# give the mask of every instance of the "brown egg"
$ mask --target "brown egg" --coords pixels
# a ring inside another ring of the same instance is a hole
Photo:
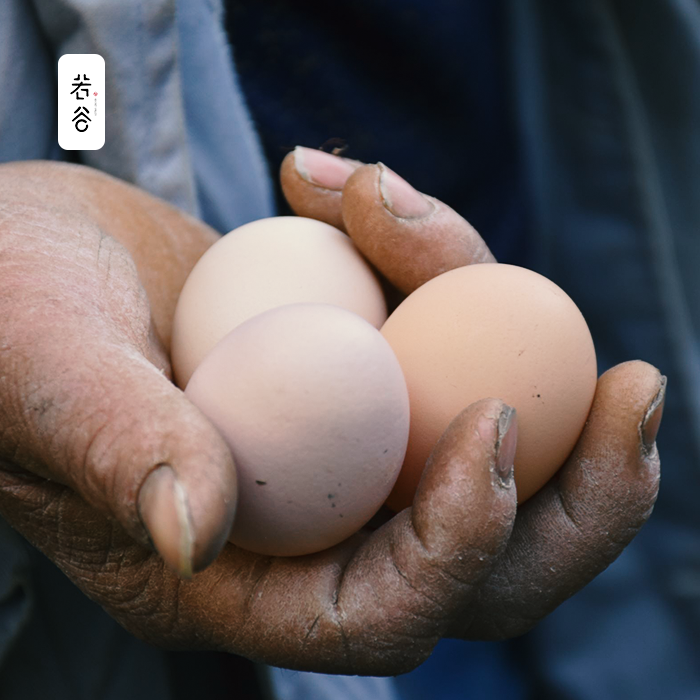
[[[498,264],[479,264],[452,270],[430,281],[411,294],[386,321],[381,331],[396,353],[408,384],[411,416],[409,443],[401,474],[388,500],[388,506],[398,511],[411,503],[428,456],[451,420],[469,404],[486,397],[500,398],[518,410],[518,445],[515,460],[515,477],[519,504],[531,496],[551,478],[572,451],[588,416],[597,381],[596,357],[591,335],[582,314],[567,294],[550,280],[524,268]]]

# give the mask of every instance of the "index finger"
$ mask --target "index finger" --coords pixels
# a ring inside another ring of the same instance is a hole
[[[418,192],[384,164],[368,165],[304,148],[297,148],[285,158],[281,170],[281,182],[286,198],[295,213],[324,221],[346,231],[360,250],[395,287],[408,294],[432,278],[449,270],[471,264],[496,261],[488,247],[476,230],[460,215],[441,201]]]
[[[377,267],[388,280],[404,293],[409,294],[429,280],[452,269],[478,263],[494,262],[495,258],[477,231],[460,215],[441,201],[418,192],[389,168],[381,164],[367,165],[357,168],[348,179],[343,190],[342,207],[343,220],[347,231],[360,251]]]

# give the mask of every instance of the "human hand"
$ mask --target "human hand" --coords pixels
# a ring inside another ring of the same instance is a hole
[[[654,367],[639,361],[625,363],[609,370],[600,379],[588,423],[572,455],[554,479],[537,496],[520,506],[507,544],[463,617],[456,619],[450,629],[451,636],[490,639],[514,636],[525,632],[594,577],[618,556],[650,514],[658,491],[659,463],[655,440],[662,415],[666,381]],[[299,147],[285,158],[282,168],[282,188],[295,213],[323,220],[346,231],[369,261],[393,284],[388,289],[395,305],[428,280],[451,269],[470,264],[496,261],[486,245],[470,224],[443,203],[419,193],[383,164],[370,165]]]
[[[611,562],[647,518],[656,494],[658,459],[653,443],[660,375],[643,363],[626,364],[602,377],[589,422],[575,453],[555,481],[515,515],[515,493],[509,471],[513,437],[502,439],[510,412],[496,399],[476,403],[457,416],[434,453],[413,505],[373,533],[362,532],[327,552],[296,558],[273,558],[250,554],[228,543],[210,566],[187,582],[171,572],[205,568],[222,546],[230,526],[235,479],[230,456],[215,430],[167,379],[169,333],[176,296],[190,268],[216,236],[210,230],[151,197],[88,169],[44,164],[21,164],[0,167],[0,318],[0,513],[130,631],[162,647],[226,650],[277,665],[324,672],[383,674],[405,672],[425,659],[441,636],[455,635],[474,638],[518,635]],[[379,212],[383,202],[371,181],[341,205]],[[180,486],[175,488],[169,470],[154,470],[162,462],[171,465]],[[40,192],[42,205],[31,205],[27,194]],[[145,525],[162,557],[152,551]],[[495,446],[501,445],[500,476]]]
[[[179,292],[193,264],[219,236],[208,227],[170,206],[126,184],[87,168],[56,163],[29,162],[0,166],[0,458],[0,508],[7,519],[40,547],[47,538],[76,558],[71,567],[87,556],[107,557],[108,542],[101,548],[90,529],[93,521],[73,517],[73,503],[84,502],[122,526],[134,540],[148,546],[150,538],[171,567],[185,575],[210,563],[226,540],[235,509],[235,474],[230,453],[217,432],[170,381],[169,346],[173,315]],[[68,519],[78,529],[68,536],[63,526]]]

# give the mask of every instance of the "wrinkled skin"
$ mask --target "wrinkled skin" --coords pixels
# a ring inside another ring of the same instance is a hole
[[[521,635],[610,564],[631,540],[651,513],[658,489],[659,461],[654,439],[662,411],[665,382],[656,369],[638,360],[617,366],[601,376],[589,420],[572,455],[554,479],[517,511],[513,475],[500,478],[495,468],[499,417],[506,408],[498,399],[485,399],[468,407],[454,419],[430,459],[413,507],[325,552],[298,558],[273,558],[250,554],[225,542],[235,510],[235,472],[230,453],[213,427],[170,381],[168,353],[175,302],[188,272],[218,234],[158,199],[103,174],[80,166],[34,162],[0,165],[0,514],[132,633],[163,647],[225,650],[275,665],[320,672],[383,675],[407,671],[424,661],[440,638],[497,639]],[[434,199],[427,217],[400,219],[388,212],[380,185],[382,166],[358,166],[343,186],[321,187],[302,175],[292,152],[281,168],[284,190],[294,210],[343,226],[374,265],[405,294],[447,268],[494,259],[476,232],[452,210]]]

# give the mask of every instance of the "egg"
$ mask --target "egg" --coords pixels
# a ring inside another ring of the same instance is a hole
[[[304,303],[278,307],[249,319],[230,332],[207,355],[192,376],[184,393],[216,426],[231,449],[238,476],[238,506],[230,541],[245,549],[266,555],[293,556],[324,550],[354,534],[377,512],[390,492],[404,460],[410,422],[407,387],[399,363],[387,342],[375,327],[356,314],[333,305]]]
[[[396,511],[410,505],[429,454],[453,418],[472,402],[488,397],[499,398],[518,410],[518,440],[514,471],[519,504],[525,501],[553,476],[571,452],[582,431],[590,409],[597,382],[596,356],[591,335],[581,312],[565,292],[547,278],[521,267],[499,264],[478,264],[449,271],[424,284],[402,302],[380,330],[397,355],[407,382],[411,406],[411,427],[405,463],[387,504]]]
[[[174,316],[171,355],[175,381],[182,389],[186,386],[195,369],[209,351],[229,332],[244,321],[264,311],[281,305],[304,302],[329,303],[356,313],[378,329],[386,319],[387,309],[380,284],[373,271],[346,234],[325,223],[302,217],[275,217],[251,222],[236,229],[220,239],[205,253],[192,270],[181,292]]]

